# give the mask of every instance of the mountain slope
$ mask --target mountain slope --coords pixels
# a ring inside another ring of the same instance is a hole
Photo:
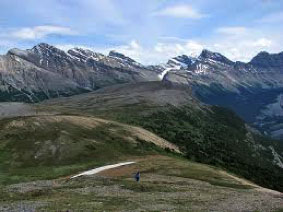
[[[168,105],[180,106],[182,105],[191,104],[195,107],[199,107],[201,103],[194,98],[190,89],[186,86],[163,82],[143,82],[139,83],[129,84],[114,85],[91,92],[85,94],[62,98],[57,98],[42,102],[42,104],[38,104],[40,112],[41,105],[44,113],[46,108],[52,108],[53,111],[56,111],[62,107],[65,112],[70,113],[74,110],[74,113],[89,114],[93,114],[98,115],[106,113],[110,116],[113,115],[118,114],[118,112],[134,113],[149,113],[167,106]]]
[[[140,128],[102,119],[98,119],[93,117],[54,115],[37,115],[29,117],[20,117],[0,120],[0,168],[1,172],[0,179],[0,183],[13,183],[20,181],[53,178],[61,176],[65,176],[72,173],[105,163],[115,162],[130,157],[152,154],[158,154],[164,150],[180,153],[180,149],[176,146],[148,131]]]
[[[280,143],[267,140],[255,134],[244,124],[246,123],[230,111],[222,108],[205,105],[200,102],[193,97],[191,91],[179,85],[161,82],[146,82],[148,83],[127,84],[106,88],[93,92],[77,96],[55,99],[40,103],[38,111],[42,112],[46,110],[55,111],[58,113],[88,115],[102,117],[116,120],[134,125],[140,126],[179,146],[180,149],[186,154],[188,158],[198,161],[223,167],[228,169],[260,184],[275,189],[282,190],[283,175],[283,170],[280,166],[283,158],[283,149]]]
[[[219,53],[203,50],[201,54],[196,58],[183,55],[170,59],[167,64],[158,66],[145,66],[118,52],[111,51],[108,56],[85,49],[73,48],[66,52],[47,44],[42,43],[29,50],[11,49],[6,55],[0,56],[0,101],[13,101],[36,102],[54,97],[67,96],[87,92],[111,85],[118,84],[161,80],[188,85],[196,96],[205,103],[227,107],[233,110],[246,121],[258,129],[261,133],[279,139],[283,136],[282,126],[283,116],[282,102],[283,86],[283,53],[271,54],[262,51],[248,63],[234,62]]]
[[[205,105],[193,97],[190,89],[186,86],[162,82],[143,82],[131,84],[116,85],[76,96],[52,99],[37,104],[5,103],[0,124],[0,182],[7,185],[0,187],[0,209],[4,211],[14,210],[24,204],[25,209],[68,210],[82,209],[86,211],[105,209],[111,211],[168,210],[201,211],[212,210],[237,212],[235,211],[260,210],[274,212],[282,207],[282,193],[260,187],[225,171],[229,170],[267,187],[282,191],[282,170],[280,166],[282,147],[261,137],[257,138],[234,113],[221,108]],[[136,161],[133,165],[105,171],[98,175],[79,178],[70,180],[70,177],[82,171],[125,161]],[[141,183],[133,182],[133,174],[139,170],[142,174]],[[192,161],[197,161],[213,165],[200,164]],[[177,154],[180,150],[184,154]],[[24,181],[28,182],[15,184]]]
[[[0,187],[0,210],[4,212],[12,211],[16,211],[20,208],[24,208],[29,211],[33,210],[40,211],[62,211],[71,210],[73,211],[82,210],[87,212],[104,210],[112,212],[133,211],[133,212],[144,211],[192,211],[196,212],[209,211],[241,212],[250,211],[278,212],[283,208],[282,194],[277,192],[261,188],[236,176],[230,174],[214,167],[188,161],[178,157],[154,155],[140,157],[128,158],[129,161],[134,161],[137,163],[131,165],[105,171],[93,176],[86,176],[71,180],[67,180],[63,178],[52,180],[43,180],[4,186]],[[138,183],[134,181],[133,175],[137,170],[141,171],[141,181]]]

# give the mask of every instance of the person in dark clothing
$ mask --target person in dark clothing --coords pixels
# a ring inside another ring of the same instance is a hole
[[[139,171],[135,174],[135,178],[138,183],[140,180],[140,172]]]

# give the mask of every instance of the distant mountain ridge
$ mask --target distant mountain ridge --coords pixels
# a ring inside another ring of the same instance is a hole
[[[195,58],[188,58],[185,63],[181,56],[174,58],[174,64],[169,60],[166,66],[171,68],[164,76],[163,80],[183,84],[190,86],[197,97],[205,103],[218,105],[230,108],[233,110],[250,124],[261,130],[264,134],[279,138],[283,138],[283,110],[281,97],[283,93],[283,52],[276,54],[270,54],[266,52],[261,52],[248,63],[238,61],[234,62],[219,53],[211,52],[207,50],[203,50],[199,57]]]
[[[116,84],[155,81],[166,81],[189,86],[195,95],[202,101],[209,104],[214,104],[230,108],[252,125],[267,135],[279,138],[283,137],[283,111],[281,101],[283,93],[283,52],[276,54],[270,54],[262,51],[247,63],[231,60],[219,53],[204,49],[198,57],[183,55],[172,58],[165,65],[146,66],[116,51],[112,51],[107,55],[80,48],[73,48],[66,52],[46,43],[41,43],[28,50],[10,49],[6,55],[0,56],[0,101],[11,101],[36,102],[46,99],[83,93]]]
[[[270,54],[267,52],[261,52],[251,59],[251,61],[246,63],[245,62],[237,61],[232,61],[226,57],[219,53],[210,51],[206,49],[204,49],[198,57],[193,57],[185,55],[178,56],[168,60],[167,64],[172,64],[172,62],[178,65],[182,64],[191,68],[187,70],[194,70],[195,67],[189,67],[192,66],[195,62],[202,63],[212,63],[225,66],[230,66],[234,68],[234,69],[241,70],[245,69],[245,71],[261,71],[259,70],[265,71],[272,68],[275,68],[282,72],[283,62],[283,52],[281,52],[277,54]]]
[[[67,53],[53,46],[42,43],[30,49],[26,50],[12,49],[5,55],[0,56],[0,101],[18,101],[33,102],[49,98],[60,96],[66,96],[89,91],[94,90],[98,88],[120,83],[158,80],[158,74],[152,70],[148,69],[125,56],[120,55],[115,57],[113,52],[108,56],[88,50],[78,48],[70,49]]]

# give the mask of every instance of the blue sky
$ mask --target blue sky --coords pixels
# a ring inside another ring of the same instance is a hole
[[[9,48],[30,48],[40,42],[46,42],[65,50],[76,46],[90,49],[107,54],[110,50],[114,49],[134,58],[138,61],[147,64],[154,64],[165,62],[169,58],[182,54],[193,55],[198,55],[203,48],[219,52],[233,60],[239,60],[248,61],[260,51],[264,50],[273,53],[283,51],[283,0],[239,0],[235,1],[229,0],[39,0],[0,0],[0,53],[4,54]]]

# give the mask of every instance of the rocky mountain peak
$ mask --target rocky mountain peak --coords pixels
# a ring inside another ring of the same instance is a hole
[[[29,54],[35,55],[35,56],[40,58],[42,59],[46,59],[51,58],[55,56],[58,57],[62,57],[66,58],[67,56],[67,54],[62,50],[51,45],[45,43],[41,43],[31,48],[33,49],[27,50]]]
[[[32,48],[31,51],[33,51],[35,53],[41,54],[43,52],[61,52],[59,53],[65,52],[51,45],[45,43],[41,43],[37,45]]]
[[[229,65],[233,65],[235,63],[233,62],[221,54],[219,53],[210,51],[206,49],[204,49],[201,53],[199,57],[199,59],[209,59],[215,61],[224,63]]]
[[[68,53],[72,55],[80,55],[91,56],[95,53],[94,52],[88,49],[77,48],[73,48],[73,49],[68,50]]]
[[[53,46],[46,43],[39,43],[39,44],[33,47],[33,49],[39,48],[44,49],[50,49],[57,48]]]
[[[182,55],[178,56],[168,60],[167,65],[172,66],[170,67],[174,67],[176,66],[186,68],[194,63],[195,59],[195,58],[190,57],[186,55]]]
[[[256,67],[265,68],[279,68],[283,66],[283,52],[276,54],[271,54],[265,51],[262,51],[252,59],[249,63],[250,64]]]
[[[15,48],[12,49],[8,51],[7,55],[11,55],[16,56],[25,60],[35,62],[36,60],[43,59],[49,59],[55,56],[58,57],[62,57],[66,58],[67,56],[67,54],[63,51],[55,47],[45,43],[40,43],[32,48],[32,49],[23,50]]]
[[[178,61],[187,65],[191,65],[193,62],[194,60],[195,59],[186,55],[182,55],[174,58],[172,58]]]
[[[16,48],[12,48],[14,49],[10,49],[7,54],[8,55],[12,55],[16,56],[21,57],[27,56],[27,51]]]
[[[84,61],[88,59],[89,58],[91,58],[95,60],[98,60],[106,56],[102,55],[104,54],[97,53],[92,51],[88,49],[77,48],[73,48],[73,49],[68,50],[68,54],[76,58]]]
[[[111,51],[110,51],[108,56],[114,58],[116,58],[121,59],[130,63],[136,63],[136,61],[132,59],[131,58],[126,56],[123,54],[113,50]]]

